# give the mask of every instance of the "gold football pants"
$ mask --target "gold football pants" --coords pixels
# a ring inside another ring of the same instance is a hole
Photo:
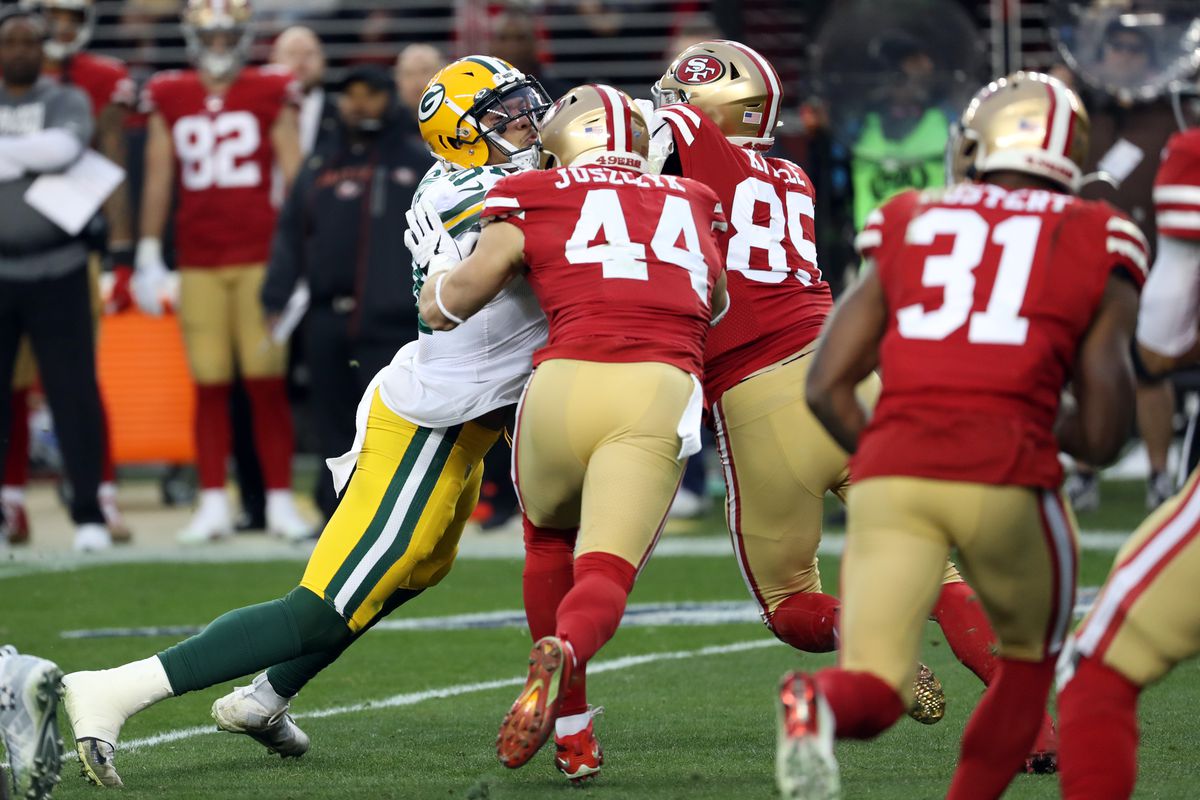
[[[809,410],[803,390],[812,355],[801,354],[750,377],[726,391],[713,407],[713,424],[727,489],[726,502],[727,527],[745,583],[766,619],[784,600],[794,594],[822,591],[817,552],[821,540],[825,493],[831,491],[843,497],[849,482],[848,457]],[[857,395],[869,407],[873,407],[880,393],[880,379],[873,373],[858,386]],[[960,580],[955,566],[946,564],[945,581]]]
[[[554,358],[536,367],[519,410],[514,449],[513,476],[524,513],[535,526],[559,529],[579,528],[576,553],[603,552],[618,556],[640,569],[654,548],[682,474],[678,426],[695,388],[691,376],[676,367],[654,362],[607,363]]]
[[[940,593],[950,547],[957,548],[958,560],[996,631],[999,653],[1006,658],[1037,662],[1060,651],[1073,614],[1077,560],[1077,536],[1073,519],[1058,493],[1024,487],[988,485],[907,477],[875,477],[853,484],[848,491],[848,531],[841,573],[841,666],[847,670],[868,671],[908,697],[926,621]]]
[[[1145,686],[1161,678],[1176,664],[1200,652],[1200,605],[1196,601],[1200,583],[1200,472],[1193,472],[1182,490],[1149,516],[1120,550],[1105,585],[1094,606],[1076,634],[1077,650],[1083,654],[1100,660],[1139,686]]]
[[[198,384],[228,384],[233,380],[235,363],[238,373],[246,379],[282,377],[286,367],[286,348],[272,340],[266,327],[260,297],[265,271],[264,265],[240,265],[215,268],[180,267],[180,320],[190,368],[194,379]]]
[[[377,389],[373,399],[361,451],[342,500],[323,531],[299,584],[323,598],[344,618],[352,631],[357,633],[379,613],[390,596],[398,590],[420,590],[437,584],[451,569],[463,530],[478,500],[484,456],[497,439],[500,433],[472,422],[446,428],[423,428],[395,414],[384,404]]]

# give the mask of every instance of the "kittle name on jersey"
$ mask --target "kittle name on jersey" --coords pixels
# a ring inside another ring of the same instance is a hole
[[[45,107],[42,102],[12,106],[0,106],[0,134],[7,135],[19,135],[41,131],[44,127]]]
[[[573,184],[603,183],[625,185],[633,185],[645,188],[652,187],[666,188],[683,191],[683,187],[675,176],[639,173],[602,167],[567,167],[559,170],[559,181],[554,184],[554,188],[565,188]]]

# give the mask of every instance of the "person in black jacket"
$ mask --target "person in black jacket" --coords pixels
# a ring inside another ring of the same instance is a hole
[[[308,158],[288,195],[277,223],[268,270],[261,296],[269,325],[276,330],[292,292],[303,279],[311,291],[304,329],[304,344],[311,380],[312,417],[323,458],[335,457],[349,448],[355,436],[355,409],[369,382],[417,332],[417,314],[403,240],[405,211],[410,207],[416,184],[431,162],[429,154],[406,137],[391,75],[379,67],[363,66],[350,71],[342,84],[338,101],[339,127],[326,148]],[[338,502],[328,477],[318,481],[316,503],[328,518]]]

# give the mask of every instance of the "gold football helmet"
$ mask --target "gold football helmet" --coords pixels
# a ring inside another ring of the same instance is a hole
[[[947,175],[951,182],[979,178],[988,172],[1007,170],[1024,173],[1059,184],[1075,194],[1080,189],[1083,166],[1088,154],[1089,117],[1078,95],[1059,80],[1046,74],[1020,71],[999,79],[980,90],[970,102],[951,134],[947,149]]]
[[[489,145],[507,155],[510,162],[528,168],[536,165],[536,142],[522,148],[510,143],[502,137],[507,125],[526,117],[535,127],[551,102],[537,80],[525,75],[507,62],[497,58],[476,55],[463,58],[449,64],[433,76],[422,95],[417,110],[419,127],[423,139],[434,156],[455,169],[483,166],[488,162]]]
[[[646,171],[650,136],[648,126],[642,113],[628,95],[610,86],[599,84],[588,84],[571,89],[551,107],[542,120],[540,133],[541,169],[588,164],[635,169],[642,172]]]
[[[740,43],[728,40],[711,40],[688,47],[672,63],[651,90],[656,106],[679,102],[692,104],[705,113],[734,144],[765,150],[773,145],[782,97],[782,84],[773,66],[755,50]]]
[[[252,38],[249,25],[252,14],[249,0],[189,0],[184,10],[181,25],[189,57],[199,70],[218,79],[226,79],[235,75],[246,62]]]
[[[44,45],[45,55],[50,59],[57,62],[82,50],[90,40],[93,34],[96,20],[96,10],[92,0],[21,0],[21,7],[42,16],[46,22],[49,35]],[[55,12],[68,12],[65,16],[72,21],[63,22],[57,19]]]

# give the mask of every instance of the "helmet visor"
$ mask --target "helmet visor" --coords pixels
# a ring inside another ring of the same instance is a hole
[[[492,133],[503,134],[510,124],[526,120],[534,127],[538,125],[550,105],[550,100],[540,85],[532,78],[498,90],[489,92],[472,107],[472,114],[479,123],[482,134]]]

